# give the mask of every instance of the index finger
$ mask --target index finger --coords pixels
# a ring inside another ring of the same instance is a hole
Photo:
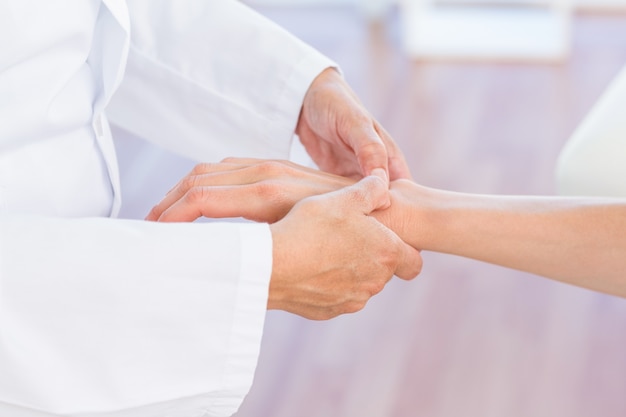
[[[402,151],[388,132],[382,127],[382,125],[375,120],[374,123],[374,128],[379,136],[382,140],[388,156],[388,172],[390,180],[405,179],[413,179]]]

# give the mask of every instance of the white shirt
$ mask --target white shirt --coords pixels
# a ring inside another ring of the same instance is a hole
[[[556,173],[558,189],[561,194],[566,195],[620,197],[626,197],[626,67],[617,76],[574,133],[563,149],[559,158]]]
[[[1,0],[0,5],[0,417],[67,416],[182,417],[227,416],[235,412],[250,387],[258,355],[271,271],[271,236],[267,225],[230,223],[170,224],[114,219],[120,204],[117,164],[105,111],[110,119],[127,130],[167,148],[199,160],[214,161],[230,155],[286,159],[302,100],[313,78],[332,62],[236,1],[168,0],[103,0]]]

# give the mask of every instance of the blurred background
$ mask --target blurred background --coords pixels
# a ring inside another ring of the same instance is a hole
[[[424,272],[413,282],[394,280],[359,313],[324,322],[311,322],[283,312],[268,312],[261,356],[253,388],[236,417],[555,417],[626,417],[626,301],[547,280],[531,275],[452,256],[424,253]],[[468,0],[423,1],[415,0],[249,0],[245,2],[335,60],[358,95],[404,150],[416,181],[429,186],[466,192],[553,195],[555,162],[561,147],[626,61],[626,0],[491,0],[476,2]],[[117,131],[124,197],[123,217],[141,218],[193,164]],[[153,172],[163,172],[157,182]]]

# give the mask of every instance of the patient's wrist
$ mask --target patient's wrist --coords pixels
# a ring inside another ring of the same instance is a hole
[[[403,179],[390,182],[391,206],[387,209],[375,213],[376,218],[391,229],[404,241],[417,249],[432,250],[445,232],[445,219],[446,211],[445,207],[447,198],[444,191],[424,187],[408,180]]]

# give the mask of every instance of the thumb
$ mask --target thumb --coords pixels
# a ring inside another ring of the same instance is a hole
[[[348,203],[354,210],[362,213],[368,215],[376,210],[388,207],[390,203],[389,191],[386,183],[384,179],[377,175],[371,175],[362,179],[358,182],[341,190],[346,198]]]
[[[348,140],[355,154],[358,163],[364,176],[372,175],[376,170],[380,169],[385,175],[384,179],[388,182],[389,175],[388,160],[388,153],[385,144],[372,125],[367,125],[365,128],[361,125],[356,125],[350,132]]]

